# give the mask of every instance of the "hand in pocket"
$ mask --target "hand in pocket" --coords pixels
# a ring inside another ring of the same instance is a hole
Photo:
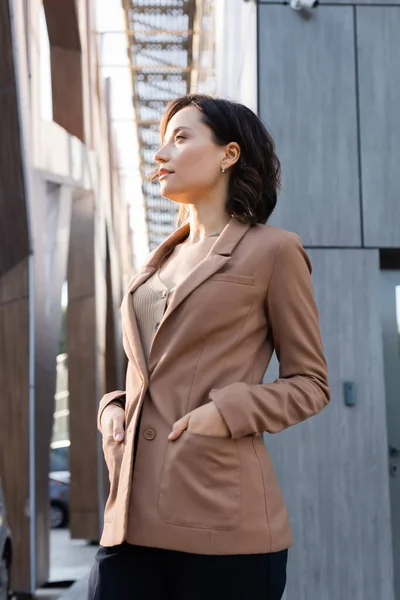
[[[120,443],[124,440],[125,434],[125,412],[123,408],[116,404],[109,404],[104,410],[101,416],[101,430],[103,437],[113,437],[115,441]]]
[[[214,403],[211,401],[206,404],[192,411],[176,422],[174,423],[172,431],[168,437],[171,442],[179,438],[183,431],[187,430],[192,433],[206,436],[219,437],[230,437],[230,433],[225,421]]]

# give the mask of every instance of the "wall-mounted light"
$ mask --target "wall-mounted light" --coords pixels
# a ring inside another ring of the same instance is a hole
[[[354,406],[356,403],[356,398],[355,383],[351,381],[347,381],[343,383],[344,402],[346,406]]]
[[[294,10],[298,11],[312,9],[319,5],[319,0],[290,0],[290,7]]]

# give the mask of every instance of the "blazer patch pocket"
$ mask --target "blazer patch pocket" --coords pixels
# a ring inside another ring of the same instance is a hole
[[[239,455],[236,441],[228,438],[205,436],[185,431],[178,440],[168,443],[164,466],[160,484],[159,513],[161,519],[171,524],[188,527],[216,530],[231,530],[239,527],[241,508],[241,484]]]
[[[255,282],[254,277],[232,274],[234,273],[216,273],[209,278],[209,281],[221,281],[229,283],[239,284],[243,285],[254,286]]]

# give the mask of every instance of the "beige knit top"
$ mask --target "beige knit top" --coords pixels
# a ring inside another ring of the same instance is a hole
[[[166,261],[172,258],[173,252],[164,259],[164,260],[156,272],[148,279],[134,292],[132,296],[134,310],[143,347],[146,359],[148,359],[153,339],[175,290],[177,286],[181,284],[176,282],[169,288],[163,281],[162,268]],[[195,243],[196,249],[196,259],[200,262],[209,252],[216,239],[215,237],[207,237]]]

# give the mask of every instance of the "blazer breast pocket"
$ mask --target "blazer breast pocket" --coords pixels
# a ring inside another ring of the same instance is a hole
[[[250,286],[254,286],[255,282],[254,277],[232,274],[234,273],[216,273],[209,278],[209,281],[220,281],[229,283],[245,285]]]

